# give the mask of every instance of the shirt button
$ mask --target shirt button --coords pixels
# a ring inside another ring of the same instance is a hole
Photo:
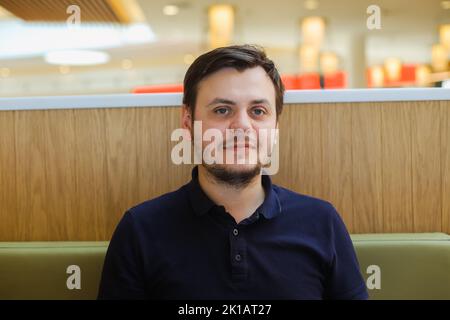
[[[241,259],[241,255],[240,254],[236,254],[235,256],[235,260],[238,261],[242,260]]]
[[[237,236],[239,233],[238,229],[234,228],[236,229],[233,229],[233,232],[234,236]]]

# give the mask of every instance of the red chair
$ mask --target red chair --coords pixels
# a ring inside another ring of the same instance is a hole
[[[181,84],[164,84],[162,85],[151,85],[138,87],[133,89],[132,93],[136,94],[155,93],[178,93],[183,92],[183,85]]]
[[[324,77],[324,88],[327,89],[342,89],[346,87],[346,74],[342,71],[338,71],[338,72],[331,74],[325,74]]]
[[[281,78],[282,81],[286,90],[294,90],[298,89],[298,80],[297,75],[282,75]]]
[[[320,75],[317,73],[310,73],[308,74],[304,74],[300,75],[297,79],[298,83],[298,89],[321,89],[320,80]]]
[[[404,82],[415,82],[416,80],[416,65],[414,64],[404,64],[402,65],[401,76],[401,81]]]

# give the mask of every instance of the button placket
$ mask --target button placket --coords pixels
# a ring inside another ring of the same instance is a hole
[[[232,272],[232,278],[236,281],[241,281],[247,278],[248,269],[246,255],[246,242],[241,230],[236,225],[229,231],[230,250],[230,256]]]

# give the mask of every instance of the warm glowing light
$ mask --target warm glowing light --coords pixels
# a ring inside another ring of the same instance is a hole
[[[375,66],[371,68],[370,69],[370,81],[372,86],[375,87],[383,87],[385,78],[384,71],[383,67],[379,66]]]
[[[339,68],[339,62],[338,58],[336,54],[332,52],[325,52],[321,54],[320,59],[320,65],[321,69],[324,74],[333,74],[337,72]]]
[[[441,44],[446,47],[447,50],[450,51],[450,24],[445,24],[447,25],[441,25],[440,28],[439,32],[440,34],[440,44]]]
[[[446,71],[448,67],[448,55],[447,50],[445,46],[441,44],[436,44],[432,46],[432,54],[431,63],[433,71],[439,72]]]
[[[419,65],[418,67],[417,65],[415,72],[416,84],[419,86],[428,86],[430,83],[430,77],[431,71],[429,67],[425,65]]]
[[[208,11],[209,25],[209,42],[210,48],[215,48],[230,45],[232,41],[233,36],[234,24],[234,10],[232,6],[223,4],[219,4],[210,6]]]
[[[179,12],[179,7],[175,5],[165,5],[163,9],[163,13],[168,16],[173,16],[178,14]]]
[[[396,58],[387,58],[384,63],[384,66],[386,74],[388,80],[393,81],[397,81],[400,79],[401,73],[401,69],[402,65],[400,59]]]
[[[316,72],[318,68],[318,59],[319,53],[318,48],[312,45],[302,45],[300,48],[299,52],[300,60],[300,72],[304,73],[309,72]]]
[[[325,32],[325,23],[322,17],[307,17],[302,20],[301,25],[302,35],[304,44],[313,45],[319,47],[322,43],[324,38]]]

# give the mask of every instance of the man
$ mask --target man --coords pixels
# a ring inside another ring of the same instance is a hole
[[[254,163],[230,161],[208,164],[204,162],[193,169],[191,181],[177,190],[141,204],[127,211],[114,233],[106,256],[99,294],[99,299],[364,299],[368,297],[349,234],[335,209],[329,202],[290,191],[272,184],[269,176],[260,174],[267,164],[258,160]],[[215,49],[197,58],[187,71],[184,81],[184,94],[182,112],[182,127],[193,133],[194,121],[201,121],[203,133],[213,128],[223,133],[230,129],[258,132],[277,128],[282,109],[284,89],[277,70],[261,49],[245,45]],[[225,150],[236,151],[231,159],[237,160],[237,154],[248,155],[257,151],[262,142],[246,139],[239,144],[233,136],[232,140],[225,138],[218,145]]]

